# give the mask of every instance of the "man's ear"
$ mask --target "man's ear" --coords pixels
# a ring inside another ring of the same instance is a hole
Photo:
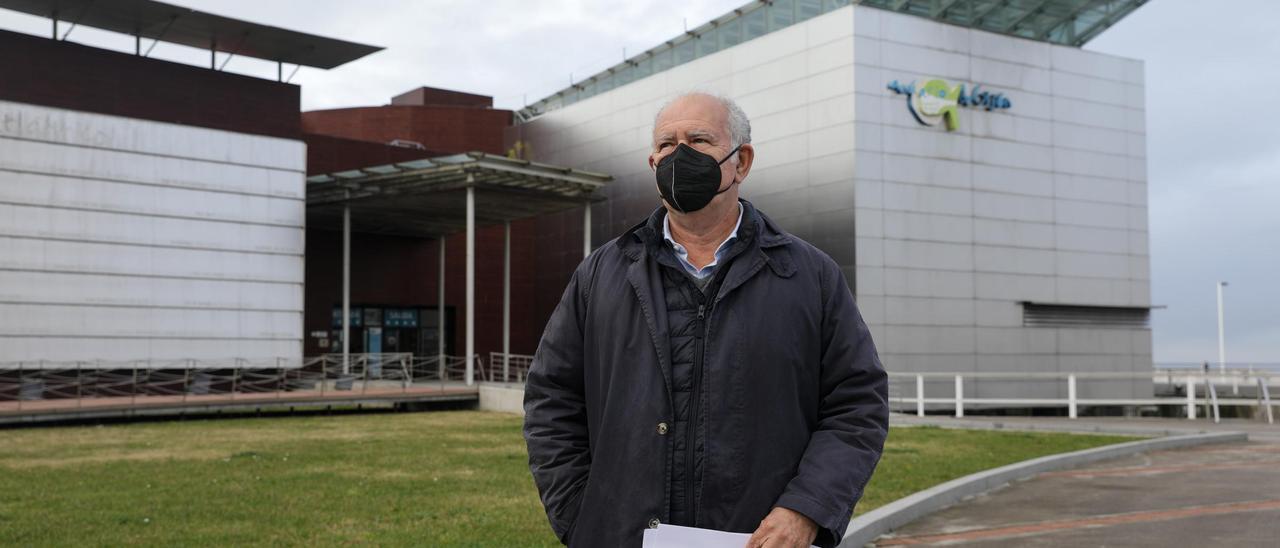
[[[737,178],[739,182],[743,181],[749,173],[754,159],[754,147],[750,144],[742,144],[738,151],[738,162],[735,168]]]

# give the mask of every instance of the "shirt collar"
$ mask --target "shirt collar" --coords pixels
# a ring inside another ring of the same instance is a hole
[[[738,232],[741,225],[743,214],[743,205],[738,201],[739,213],[737,221],[731,233],[717,248],[715,255],[719,255],[722,250],[730,243],[737,238]],[[670,229],[669,214],[663,216],[662,222],[664,239],[679,251],[685,251],[684,246],[676,242],[673,238]]]

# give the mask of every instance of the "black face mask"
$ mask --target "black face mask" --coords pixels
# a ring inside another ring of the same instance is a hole
[[[732,184],[720,191],[721,175],[720,165],[737,152],[741,145],[733,149],[724,159],[717,161],[713,156],[700,152],[684,143],[680,143],[674,152],[660,160],[656,169],[656,178],[661,197],[683,214],[703,209],[715,196],[728,190]]]

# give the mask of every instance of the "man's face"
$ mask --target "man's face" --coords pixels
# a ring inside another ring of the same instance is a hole
[[[682,143],[713,157],[718,161],[725,159],[732,149],[731,138],[727,130],[727,111],[718,101],[706,96],[693,95],[682,98],[668,106],[661,114],[654,128],[653,149],[648,160],[651,169],[656,169],[657,164],[668,155],[674,152],[677,146]],[[739,177],[739,160],[735,157],[720,164],[721,177],[720,190]],[[713,198],[713,204],[725,199],[736,201],[736,192],[726,192]]]

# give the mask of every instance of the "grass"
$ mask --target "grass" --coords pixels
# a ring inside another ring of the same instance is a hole
[[[975,430],[959,430],[922,426],[891,429],[881,460],[856,509],[856,514],[861,514],[910,494],[968,474],[1042,456],[1137,440],[1143,438],[1108,435],[1094,435]]]
[[[501,413],[451,412],[255,418],[9,430],[0,434],[0,545],[346,545],[555,546],[527,468],[519,418]],[[975,471],[1041,455],[1125,441],[1119,437],[905,428],[893,430],[880,466],[858,509],[859,513],[928,486]]]

